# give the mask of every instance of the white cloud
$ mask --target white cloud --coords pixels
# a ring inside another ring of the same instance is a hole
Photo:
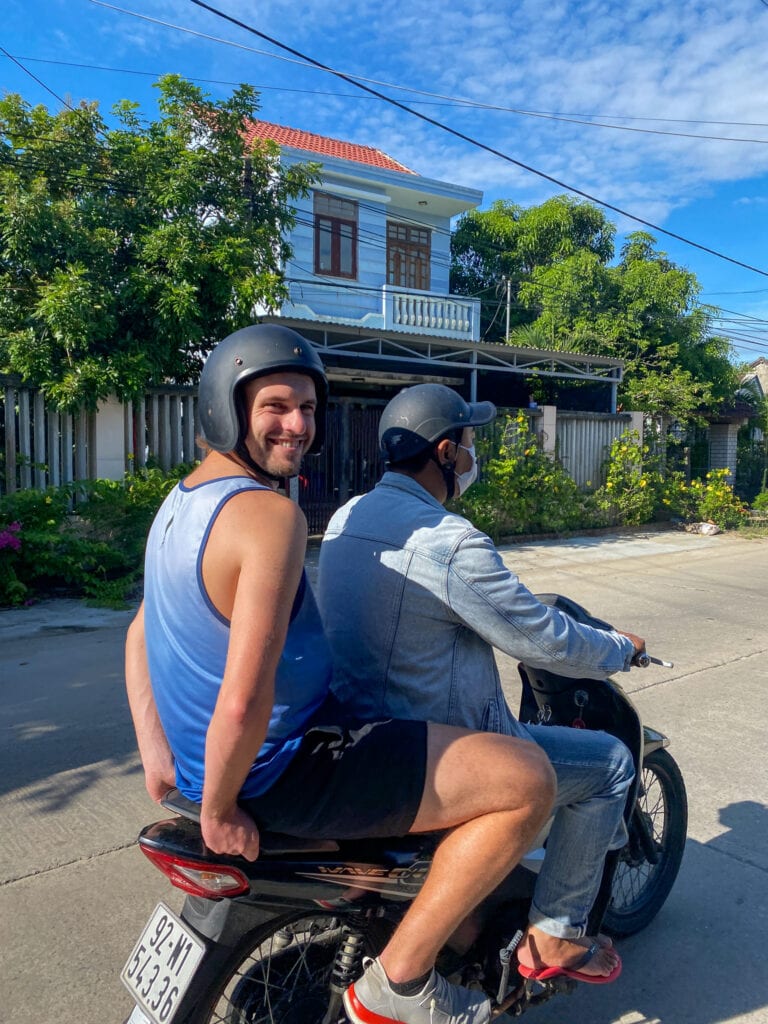
[[[764,116],[764,84],[768,77],[768,52],[760,26],[768,30],[768,10],[733,0],[705,0],[682,11],[675,0],[585,0],[579,3],[532,0],[490,8],[485,0],[460,0],[436,5],[435,0],[367,0],[330,9],[318,0],[304,0],[300,17],[286,17],[286,4],[276,1],[231,0],[224,8],[236,17],[341,70],[416,88],[529,110],[621,117],[759,122]],[[644,134],[450,106],[419,106],[417,97],[380,87],[385,92],[567,184],[651,220],[662,219],[723,182],[745,182],[768,172],[768,145]],[[373,99],[264,92],[264,117],[378,147],[422,174],[483,189],[489,197],[504,195],[524,203],[538,201],[559,187]],[[101,9],[99,30],[113,42],[113,55],[123,61],[139,53],[183,74],[354,94],[354,87],[322,73],[203,40]],[[150,0],[137,11],[264,51],[274,47],[184,0]],[[622,125],[694,134],[768,138],[768,129],[622,119]]]

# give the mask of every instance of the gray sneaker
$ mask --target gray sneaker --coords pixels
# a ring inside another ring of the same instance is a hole
[[[393,991],[382,967],[377,959],[367,962],[365,974],[348,988],[343,998],[346,1011],[353,1024],[384,1024],[389,1021],[398,1024],[488,1024],[491,1018],[490,1002],[482,993],[450,984],[434,970],[422,991],[414,996],[402,996]]]

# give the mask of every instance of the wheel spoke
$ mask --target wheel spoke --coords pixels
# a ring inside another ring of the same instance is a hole
[[[687,818],[687,805],[683,780],[672,758],[664,749],[650,753],[644,763],[636,811],[657,855],[657,862],[652,864],[646,859],[638,838],[626,846],[621,853],[612,884],[611,903],[605,915],[606,926],[617,935],[630,934],[645,926],[655,915],[663,903],[676,877],[683,851]]]
[[[341,932],[337,917],[322,915],[301,919],[267,936],[251,950],[233,972],[210,1017],[206,1018],[209,1024],[321,1024],[327,1010],[330,993],[328,985]]]

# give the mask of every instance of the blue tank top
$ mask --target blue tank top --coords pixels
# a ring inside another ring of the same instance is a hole
[[[208,481],[191,489],[180,483],[166,498],[153,523],[148,539],[145,566],[145,633],[150,676],[157,709],[175,759],[177,787],[188,799],[202,801],[206,733],[213,713],[225,667],[229,638],[229,621],[216,610],[206,592],[202,577],[202,561],[209,533],[223,505],[235,495],[246,490],[268,490],[260,484],[241,476]],[[300,742],[309,720],[328,693],[332,669],[331,657],[311,588],[303,572],[275,680],[275,699],[266,738],[240,791],[243,797],[257,796],[271,786],[288,765]]]

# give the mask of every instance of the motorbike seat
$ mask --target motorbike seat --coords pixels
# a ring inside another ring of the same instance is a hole
[[[302,854],[316,852],[334,852],[339,850],[339,845],[335,840],[299,838],[279,833],[260,830],[259,840],[261,854],[267,856],[273,855]],[[185,797],[178,789],[174,788],[167,792],[161,802],[163,807],[199,824],[201,805]]]

